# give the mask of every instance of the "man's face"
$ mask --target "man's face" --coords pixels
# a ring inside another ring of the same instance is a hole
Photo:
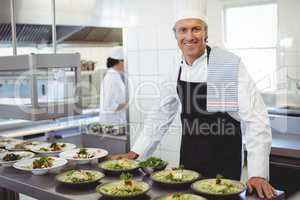
[[[178,21],[175,26],[175,34],[179,48],[180,48],[185,58],[192,58],[193,60],[199,57],[205,52],[207,35],[207,29],[204,22],[199,19],[184,19],[179,21]]]

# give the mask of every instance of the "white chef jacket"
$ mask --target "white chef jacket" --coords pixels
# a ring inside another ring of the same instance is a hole
[[[100,106],[99,119],[101,124],[108,125],[124,125],[126,122],[126,115],[125,110],[117,112],[116,111],[117,107],[121,104],[125,104],[126,102],[126,90],[125,85],[123,81],[119,72],[112,68],[109,68],[102,82],[100,89]]]
[[[245,68],[244,64],[241,61],[239,66],[238,89],[238,100],[239,110],[236,112],[228,112],[233,118],[241,122],[243,139],[247,151],[248,177],[262,177],[268,179],[269,177],[269,157],[271,148],[272,138],[269,119],[264,102],[253,81]],[[159,105],[155,105],[154,111],[158,111],[148,115],[146,119],[144,127],[137,140],[131,150],[142,156],[150,156],[154,151],[176,116],[177,112],[181,110],[181,104],[176,89],[178,73],[180,65],[179,63],[178,66],[174,71],[175,73],[168,78],[168,84],[163,86],[161,90],[161,100]],[[207,82],[207,53],[205,52],[202,56],[195,60],[193,64],[189,65],[183,61],[180,80],[190,82]],[[194,157],[198,155],[190,155]]]

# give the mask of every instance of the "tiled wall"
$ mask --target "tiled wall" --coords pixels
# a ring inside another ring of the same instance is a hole
[[[173,0],[154,1],[135,1],[135,6],[130,8],[132,17],[136,17],[136,22],[136,23],[124,28],[124,44],[127,55],[129,86],[129,95],[132,100],[129,109],[131,128],[131,144],[133,144],[143,125],[142,123],[146,116],[146,114],[155,102],[158,103],[160,99],[158,85],[159,81],[162,81],[172,68],[178,55],[176,47],[176,41],[172,29],[173,4]],[[178,149],[180,131],[178,129],[172,132],[174,132],[172,139],[162,143],[154,154],[168,160],[174,167],[178,162]],[[171,137],[168,133],[166,137]],[[146,98],[148,94],[150,98]],[[137,14],[136,16],[132,15]]]

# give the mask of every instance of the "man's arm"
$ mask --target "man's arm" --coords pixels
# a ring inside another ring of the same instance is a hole
[[[242,62],[240,65],[239,78],[239,115],[242,121],[245,128],[245,133],[244,135],[246,143],[248,170],[248,177],[249,179],[247,184],[250,192],[255,189],[261,198],[265,197],[269,199],[276,194],[275,193],[274,188],[270,185],[269,185],[267,181],[269,177],[269,158],[271,147],[272,141],[272,137],[269,119],[267,111],[264,102],[253,81],[246,70]]]
[[[177,95],[176,90],[172,84],[161,90],[162,99],[158,105],[154,106],[153,110],[147,116],[144,125],[144,127],[139,136],[137,140],[131,150],[140,156],[150,156],[154,152],[161,140],[164,135],[168,130],[170,126],[174,120],[178,111],[180,103]]]

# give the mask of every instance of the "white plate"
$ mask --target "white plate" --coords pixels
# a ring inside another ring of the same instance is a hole
[[[69,150],[76,148],[76,145],[75,144],[67,143],[56,143],[59,145],[65,144],[66,146],[61,149],[63,150],[57,151],[50,151],[50,150],[51,143],[44,143],[39,145],[33,146],[31,147],[30,150],[36,153],[46,155],[55,155],[64,151]],[[49,151],[41,150],[41,148],[44,148],[49,149]]]
[[[22,142],[23,140],[16,139],[14,138],[10,138],[0,137],[0,148],[3,148],[8,144],[19,142]]]
[[[44,143],[46,142],[35,141],[32,141],[32,144],[24,144],[24,149],[17,149],[16,150],[15,145],[24,143],[25,142],[27,141],[19,141],[17,142],[11,143],[6,145],[5,147],[7,150],[14,151],[20,151],[29,150],[35,146],[40,145]]]
[[[38,175],[43,175],[49,173],[59,173],[63,166],[67,164],[67,160],[61,158],[55,157],[48,157],[53,159],[53,166],[48,168],[38,169],[33,169],[32,166],[34,161],[41,158],[42,157],[35,157],[37,158],[32,158],[28,160],[23,160],[16,162],[13,166],[14,168],[25,171],[31,171],[33,174]]]
[[[78,164],[86,164],[92,162],[97,159],[104,157],[109,154],[108,153],[106,150],[98,148],[86,148],[89,153],[94,153],[95,155],[94,157],[86,159],[76,158],[73,157],[77,155],[77,152],[79,152],[80,148],[78,148],[76,149],[70,150],[63,152],[59,154],[60,157],[68,160],[76,162]]]
[[[0,165],[4,166],[5,167],[9,167],[13,165],[15,163],[21,160],[24,160],[33,158],[35,154],[31,152],[25,151],[18,151],[16,152],[6,152],[0,155]],[[17,154],[15,155],[20,155],[22,158],[20,160],[10,161],[4,161],[3,159],[7,154],[11,154],[9,153]]]
[[[0,149],[0,155],[2,155],[2,154],[7,152],[7,150],[5,149]]]

